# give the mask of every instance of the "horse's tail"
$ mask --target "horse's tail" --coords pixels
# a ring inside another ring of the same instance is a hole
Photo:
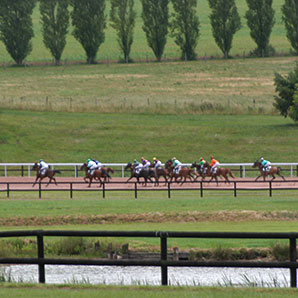
[[[55,173],[61,174],[61,171],[59,170],[54,170],[54,174]]]
[[[230,176],[231,177],[235,179],[235,177],[230,169],[228,169],[228,173]]]

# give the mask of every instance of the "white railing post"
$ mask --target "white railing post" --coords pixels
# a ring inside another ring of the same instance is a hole
[[[7,177],[7,166],[5,164],[4,169],[4,176]]]

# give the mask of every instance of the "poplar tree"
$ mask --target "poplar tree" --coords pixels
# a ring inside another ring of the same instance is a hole
[[[172,15],[172,20],[170,23],[171,34],[174,39],[176,44],[180,47],[181,51],[181,59],[190,60],[196,60],[196,52],[195,50],[198,42],[199,34],[199,19],[196,13],[197,4],[197,0],[172,0],[174,12]]]
[[[274,17],[275,12],[272,6],[272,0],[246,0],[249,8],[245,15],[247,20],[247,24],[250,29],[250,35],[257,45],[257,47],[255,50],[255,54],[258,56],[269,56],[271,49],[273,52],[273,47],[269,45],[269,41],[273,26],[275,22]]]
[[[73,33],[74,37],[80,42],[85,51],[87,58],[87,63],[92,64],[96,63],[96,58],[98,50],[100,46],[104,41],[105,37],[104,30],[106,27],[105,4],[105,0],[71,0],[71,4],[73,8],[71,14],[72,20],[72,24],[74,28]]]
[[[241,23],[239,14],[234,0],[208,0],[211,11],[210,19],[211,23],[213,36],[216,43],[227,59],[232,46],[233,35],[241,28]]]
[[[131,48],[133,41],[133,31],[135,24],[136,13],[134,10],[134,0],[111,0],[111,6],[110,15],[111,27],[115,29],[117,33],[118,43],[123,53],[124,61],[130,61],[130,54]]]
[[[143,27],[142,27],[146,35],[147,42],[150,48],[152,49],[157,60],[160,62],[162,57],[167,40],[168,29],[169,21],[169,7],[168,9],[169,0],[142,0],[142,18],[144,23]]]
[[[296,0],[285,0],[285,2],[281,9],[283,14],[282,18],[285,24],[286,29],[287,33],[287,37],[295,51],[295,52],[298,56],[298,1]]]
[[[33,28],[32,19],[32,15],[33,9],[35,5],[35,0],[0,0],[0,39],[5,45],[6,49],[17,65],[22,65],[25,58],[31,53],[32,49],[32,44],[31,40],[34,35]]]
[[[60,65],[60,59],[66,44],[66,37],[68,30],[69,23],[69,19],[68,0],[40,0],[40,9],[42,29],[43,37],[43,41],[46,48],[49,49],[52,55],[55,59],[56,65]]]

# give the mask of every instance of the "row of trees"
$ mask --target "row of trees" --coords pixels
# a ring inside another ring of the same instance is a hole
[[[98,50],[105,39],[104,31],[107,25],[107,17],[105,13],[105,0],[39,0],[44,45],[49,49],[57,64],[59,64],[66,42],[70,19],[74,28],[72,34],[81,44],[85,51],[88,63],[95,63]],[[143,29],[146,35],[148,45],[152,49],[157,60],[161,60],[167,40],[168,33],[172,36],[181,50],[181,59],[193,60],[197,57],[195,51],[200,33],[200,25],[197,13],[197,0],[139,0],[142,4]],[[0,37],[9,53],[18,65],[22,64],[24,60],[32,50],[31,40],[33,36],[32,13],[37,0],[0,0]],[[211,9],[210,20],[214,39],[216,43],[227,58],[232,46],[233,35],[241,28],[241,20],[234,0],[208,0]],[[259,56],[268,56],[272,48],[269,43],[270,35],[275,22],[274,17],[275,12],[272,7],[272,0],[247,0],[248,10],[245,15],[251,36],[257,45],[254,53]],[[110,0],[111,4],[110,17],[110,23],[117,33],[117,40],[125,61],[129,61],[136,16],[134,8],[134,0]],[[287,36],[296,54],[298,54],[298,0],[285,0],[282,8],[283,18],[287,32]],[[169,14],[169,1],[173,4],[173,14]]]

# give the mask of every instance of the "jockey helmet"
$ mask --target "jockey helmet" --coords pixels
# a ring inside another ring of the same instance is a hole
[[[152,159],[155,161],[158,159],[155,157]]]
[[[43,159],[40,159],[40,162],[43,162]]]
[[[262,156],[260,160],[263,161],[264,161],[264,158]]]
[[[211,159],[214,159],[214,156],[212,154]]]
[[[172,160],[176,160],[176,157],[173,157]]]
[[[88,161],[88,163],[92,160],[89,158]]]
[[[137,163],[137,160],[135,158],[134,163]]]
[[[203,157],[201,157],[200,160],[203,161]]]

